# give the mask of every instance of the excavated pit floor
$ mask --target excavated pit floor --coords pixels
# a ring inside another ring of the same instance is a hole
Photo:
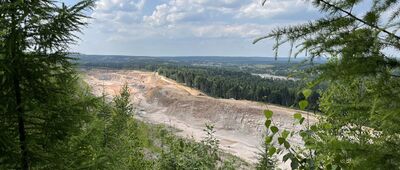
[[[118,93],[121,87],[127,82],[130,90],[132,103],[136,108],[136,114],[137,118],[154,123],[169,125],[180,130],[177,134],[185,137],[192,138],[199,141],[205,136],[204,129],[206,123],[215,125],[216,136],[220,141],[220,148],[227,152],[237,156],[250,163],[256,163],[258,154],[261,150],[262,138],[264,131],[264,125],[265,119],[263,114],[263,110],[268,109],[274,112],[273,120],[280,129],[286,129],[291,130],[301,128],[293,124],[293,114],[299,111],[282,107],[244,100],[224,99],[218,99],[210,97],[195,89],[187,87],[172,80],[159,75],[153,72],[147,72],[131,70],[117,70],[92,69],[84,71],[84,79],[92,88],[94,94],[100,96],[105,93],[109,99]],[[306,120],[312,123],[316,121],[315,117],[311,116]],[[291,142],[302,144],[298,138],[294,138]]]

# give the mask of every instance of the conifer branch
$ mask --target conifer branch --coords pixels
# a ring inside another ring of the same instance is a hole
[[[320,1],[328,6],[333,8],[341,12],[346,14],[348,16],[355,19],[356,20],[364,24],[376,29],[396,38],[396,39],[400,40],[400,36],[398,36],[395,34],[391,32],[386,30],[386,29],[381,28],[378,26],[374,24],[371,24],[367,22],[362,19],[361,19],[354,15],[352,13],[345,10],[324,0],[320,0]]]

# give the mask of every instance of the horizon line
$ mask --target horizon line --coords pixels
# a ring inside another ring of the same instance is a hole
[[[112,56],[131,57],[233,57],[245,57],[264,58],[278,58],[276,59],[283,58],[290,58],[294,59],[299,58],[310,58],[305,56],[301,56],[293,57],[295,56],[290,57],[286,56],[279,56],[275,57],[267,56],[254,56],[232,55],[134,55],[116,54],[89,54],[72,52],[71,54],[80,55],[84,55],[91,56],[95,55],[102,56]]]

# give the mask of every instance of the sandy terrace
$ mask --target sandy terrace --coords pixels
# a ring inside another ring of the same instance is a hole
[[[155,123],[160,123],[169,125],[181,130],[178,134],[185,137],[192,137],[196,140],[201,140],[204,136],[205,123],[210,123],[216,126],[216,135],[220,142],[220,147],[224,150],[237,156],[251,163],[257,162],[257,154],[261,149],[262,136],[264,129],[263,125],[265,120],[262,110],[269,109],[274,112],[274,121],[279,128],[291,129],[300,128],[293,125],[293,114],[297,112],[296,110],[244,100],[222,99],[216,99],[208,96],[197,90],[185,86],[155,73],[129,70],[108,70],[94,69],[85,71],[85,80],[93,89],[94,95],[100,95],[104,92],[110,98],[119,92],[119,90],[124,83],[128,83],[132,97],[132,102],[136,107],[138,118]],[[317,120],[311,116],[309,120],[311,123]],[[298,143],[297,139],[291,140]]]

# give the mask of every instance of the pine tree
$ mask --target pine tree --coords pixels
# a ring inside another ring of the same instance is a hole
[[[315,158],[313,163],[323,169],[341,168],[346,169],[398,169],[400,165],[400,111],[400,76],[397,71],[400,67],[398,52],[400,51],[400,36],[398,32],[400,27],[400,2],[396,0],[375,0],[371,1],[363,0],[312,0],[313,5],[326,15],[322,18],[306,24],[276,29],[266,36],[255,40],[255,43],[266,38],[273,38],[277,41],[274,47],[276,55],[281,44],[289,43],[292,47],[297,47],[295,56],[303,52],[309,55],[311,61],[316,57],[327,57],[329,62],[315,68],[313,73],[318,75],[316,79],[310,80],[310,87],[323,82],[328,84],[328,88],[322,95],[320,106],[323,116],[318,124],[311,128],[313,140],[306,140],[306,147],[315,151]]]
[[[81,1],[75,5],[70,7],[58,2],[47,0],[7,0],[0,2],[0,87],[1,93],[0,98],[1,127],[0,154],[0,167],[5,169],[12,168],[22,169],[37,168],[59,168],[63,167],[62,153],[68,151],[65,141],[78,132],[82,124],[89,119],[88,111],[90,107],[91,95],[82,89],[74,70],[67,53],[68,47],[77,37],[73,34],[80,31],[81,27],[86,25],[84,11],[91,8],[93,1],[89,0]]]
[[[114,114],[112,120],[113,128],[115,132],[113,132],[117,134],[125,130],[128,122],[132,117],[133,115],[133,106],[130,102],[130,94],[128,84],[125,84],[121,89],[119,95],[114,97],[113,104],[114,102]]]

